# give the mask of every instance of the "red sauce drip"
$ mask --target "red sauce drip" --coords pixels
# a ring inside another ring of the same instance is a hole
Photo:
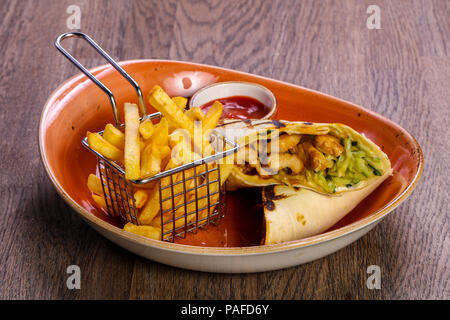
[[[253,98],[244,96],[234,96],[226,98],[218,99],[209,102],[201,106],[204,113],[212,106],[215,101],[220,101],[223,105],[223,111],[222,118],[241,119],[261,119],[270,112],[270,108],[259,101]]]

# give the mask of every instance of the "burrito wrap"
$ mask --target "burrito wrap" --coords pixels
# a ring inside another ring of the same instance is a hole
[[[302,141],[294,148],[301,149],[307,145],[317,151],[314,145],[316,136],[331,137],[340,142],[343,153],[339,156],[321,154],[327,158],[328,166],[325,170],[314,170],[306,167],[299,173],[290,173],[283,170],[269,172],[265,169],[262,175],[262,164],[252,166],[246,163],[236,163],[227,182],[227,189],[233,190],[243,187],[259,187],[284,184],[293,187],[299,187],[315,191],[326,195],[332,194],[337,195],[344,192],[363,189],[377,182],[387,174],[391,174],[391,167],[388,157],[377,145],[361,134],[346,125],[333,123],[332,124],[303,122],[294,122],[274,120],[227,120],[224,124],[216,129],[221,134],[235,141],[240,145],[240,149],[248,148],[240,151],[252,152],[256,145],[262,145],[261,141],[265,140],[267,145],[276,141],[280,141],[287,136],[299,136]],[[292,150],[282,153],[280,148],[279,156],[292,157]],[[302,165],[307,166],[308,161],[304,160]],[[253,167],[259,168],[258,173]]]
[[[346,192],[336,196],[332,196],[321,194],[304,188],[296,189],[282,185],[270,186],[264,187],[263,192],[264,218],[265,236],[263,240],[263,244],[272,244],[290,241],[304,238],[316,235],[324,232],[334,225],[353,209],[365,198],[381,184],[391,174],[388,172],[376,181],[365,188],[353,191]]]
[[[333,155],[322,153],[323,159],[327,156],[330,162],[323,171],[307,168],[308,157],[303,157],[306,166],[296,172],[276,172],[261,174],[262,165],[257,162],[253,167],[249,162],[239,163],[239,154],[235,158],[235,164],[227,183],[228,189],[233,190],[244,187],[263,187],[263,199],[265,226],[264,244],[272,244],[300,239],[318,234],[327,230],[335,224],[354,208],[392,174],[390,162],[386,154],[374,143],[348,126],[341,124],[333,124],[268,120],[251,120],[243,121],[229,120],[217,129],[222,135],[237,142],[240,146],[238,153],[245,147],[249,153],[259,150],[261,144],[268,144],[278,140],[279,148],[277,152],[281,156],[283,151],[288,158],[293,154],[301,158],[300,153],[312,149],[317,153],[318,144],[324,137],[340,144],[338,152]],[[281,139],[293,139],[293,147],[287,151],[282,149]],[[256,157],[259,162],[264,157],[259,154]]]

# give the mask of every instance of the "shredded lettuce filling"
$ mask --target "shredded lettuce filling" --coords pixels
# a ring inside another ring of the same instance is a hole
[[[338,188],[344,186],[349,188],[357,184],[362,180],[366,180],[374,176],[381,176],[381,159],[375,155],[372,151],[356,141],[352,141],[349,137],[341,141],[345,149],[344,153],[338,157],[330,156],[332,155],[327,156],[327,159],[333,163],[331,167],[324,171],[315,172],[309,169],[306,169],[306,176],[308,180],[319,186],[329,193],[335,193]]]

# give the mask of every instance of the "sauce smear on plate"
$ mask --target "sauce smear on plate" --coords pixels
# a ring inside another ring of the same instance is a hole
[[[261,190],[258,188],[253,189],[240,189],[239,191],[227,192],[227,208],[226,213],[217,226],[210,225],[207,230],[199,229],[196,234],[188,232],[186,239],[176,238],[175,242],[181,244],[208,247],[242,247],[255,246],[260,244],[263,237],[264,229],[264,224]]]
[[[216,100],[223,104],[223,113],[221,118],[242,119],[261,119],[270,112],[270,108],[259,101],[253,98],[245,96],[233,96],[224,98],[213,100],[205,104],[200,107],[205,114],[210,107],[211,107]]]

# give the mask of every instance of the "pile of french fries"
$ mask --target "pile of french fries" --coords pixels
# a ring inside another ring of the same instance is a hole
[[[181,97],[170,98],[160,86],[154,86],[148,97],[150,104],[162,114],[159,123],[153,123],[150,119],[140,120],[138,105],[131,103],[124,103],[124,132],[111,124],[106,125],[103,134],[87,132],[87,140],[90,147],[108,159],[113,161],[125,168],[125,178],[129,180],[137,180],[151,177],[157,174],[212,154],[214,150],[209,142],[209,133],[216,127],[223,112],[223,107],[221,103],[216,101],[205,115],[199,107],[193,107],[186,111],[187,98]],[[219,182],[209,185],[209,194],[216,193],[211,199],[204,197],[208,194],[207,186],[200,181],[200,175],[205,168],[201,167],[186,170],[161,179],[161,187],[173,184],[173,195],[200,186],[197,190],[190,190],[186,195],[182,194],[160,204],[160,191],[156,182],[151,182],[139,188],[135,188],[134,197],[134,204],[138,211],[139,226],[130,222],[125,224],[124,230],[154,239],[162,239],[161,233],[173,228],[173,222],[164,225],[164,221],[175,218],[188,213],[187,219],[189,223],[197,216],[191,212],[199,208],[205,208],[199,212],[197,217],[204,217],[208,212],[208,204],[218,202]],[[106,198],[114,200],[113,195],[106,197],[103,191],[102,182],[96,174],[89,174],[87,185],[92,194],[92,198],[98,206],[107,211]],[[232,166],[224,164],[221,168],[221,183],[225,181],[231,171]],[[172,188],[161,190],[162,199],[170,198]],[[210,173],[209,180],[213,181],[218,178],[217,170]],[[178,218],[175,222],[175,228],[179,227],[187,221]],[[186,200],[186,205],[180,206],[175,211],[174,207]],[[175,184],[183,178],[186,183]],[[161,205],[163,209],[162,216],[160,211]],[[187,203],[193,199],[200,200]]]

